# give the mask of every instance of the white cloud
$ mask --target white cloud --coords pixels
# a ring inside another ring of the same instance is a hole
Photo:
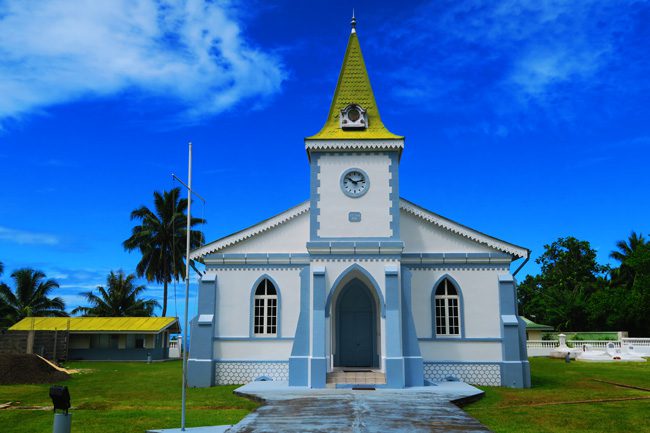
[[[281,63],[276,57],[253,46],[243,37],[240,26],[235,20],[233,7],[228,2],[131,0],[98,1],[94,0],[51,0],[43,2],[21,0],[0,3],[0,119],[15,118],[56,105],[90,97],[109,96],[136,89],[144,94],[174,99],[186,107],[185,116],[192,118],[222,112],[243,100],[267,97],[278,91],[285,76]]]
[[[533,102],[544,105],[555,105],[558,99],[565,98],[566,85],[573,86],[572,91],[594,87],[606,82],[610,88],[619,84],[613,83],[607,68],[619,61],[621,48],[632,31],[636,17],[634,9],[620,3],[595,0],[574,1],[502,0],[486,2],[482,0],[467,0],[454,2],[431,1],[424,4],[398,29],[383,32],[379,45],[399,46],[397,57],[408,53],[412,57],[394,59],[399,66],[390,76],[396,83],[391,88],[396,99],[416,102],[427,108],[448,110],[450,101],[459,100],[463,107],[480,97],[485,97],[505,111],[510,111],[515,101]]]
[[[0,241],[6,241],[19,244],[36,245],[57,245],[61,242],[57,236],[49,234],[21,230],[0,226]]]

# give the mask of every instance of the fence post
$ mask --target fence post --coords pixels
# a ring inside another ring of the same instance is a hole
[[[58,333],[56,328],[55,327],[54,334],[54,341],[53,354],[52,361],[56,363],[57,357],[56,359],[57,351],[57,341]]]
[[[34,330],[29,330],[31,331],[27,331],[27,335],[26,352],[27,354],[31,354],[34,352],[33,351],[35,332]]]

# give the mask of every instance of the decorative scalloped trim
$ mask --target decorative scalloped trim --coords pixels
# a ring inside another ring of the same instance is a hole
[[[310,206],[309,200],[299,205],[284,212],[252,226],[248,228],[212,242],[194,251],[190,255],[190,259],[195,259],[233,245],[272,229],[293,219],[305,213],[309,212]]]
[[[473,241],[517,257],[528,257],[528,250],[470,229],[400,198],[400,209],[444,229]],[[299,205],[269,219],[243,230],[210,243],[196,250],[190,256],[192,260],[228,247],[272,229],[310,211],[310,202],[307,201]]]
[[[341,150],[360,149],[383,150],[401,150],[404,148],[404,144],[403,140],[379,140],[365,141],[359,140],[327,140],[321,141],[311,140],[307,140],[305,146],[305,150]]]
[[[400,199],[400,209],[437,226],[476,242],[512,255],[518,257],[528,257],[528,251],[523,248],[517,246],[491,237],[463,226],[459,224],[424,209],[403,199]]]

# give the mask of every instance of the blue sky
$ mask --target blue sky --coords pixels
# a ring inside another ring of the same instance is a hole
[[[140,256],[125,252],[120,243],[130,235],[130,210],[151,203],[152,191],[173,188],[170,172],[186,177],[186,142],[195,143],[194,186],[208,203],[194,208],[209,221],[204,230],[210,241],[282,211],[308,198],[308,167],[302,139],[318,131],[326,118],[347,41],[351,6],[356,8],[360,41],[384,123],[394,132],[407,136],[401,167],[401,196],[476,229],[532,249],[534,258],[557,237],[571,235],[590,241],[604,263],[617,241],[633,230],[649,233],[648,167],[650,139],[650,4],[646,1],[551,1],[295,2],[157,2],[152,0],[103,2],[55,0],[44,2],[0,0],[0,179],[2,186],[0,213],[0,260],[6,264],[5,281],[12,270],[26,266],[43,270],[62,285],[59,292],[72,308],[80,303],[79,293],[103,283],[109,270],[133,271]],[[149,283],[149,296],[160,297],[161,287]],[[520,275],[539,271],[531,260]],[[176,305],[182,311],[181,283]],[[176,313],[173,294],[169,313]]]

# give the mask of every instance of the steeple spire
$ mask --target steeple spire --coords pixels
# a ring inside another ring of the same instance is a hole
[[[356,18],[353,10],[351,25],[351,31],[333,99],[326,122],[321,131],[308,139],[380,139],[389,140],[396,139],[400,140],[404,137],[391,133],[382,123],[368,75],[358,39],[356,28]],[[361,109],[367,116],[366,128],[349,128],[343,129],[341,122],[342,111],[351,106],[355,106]]]

